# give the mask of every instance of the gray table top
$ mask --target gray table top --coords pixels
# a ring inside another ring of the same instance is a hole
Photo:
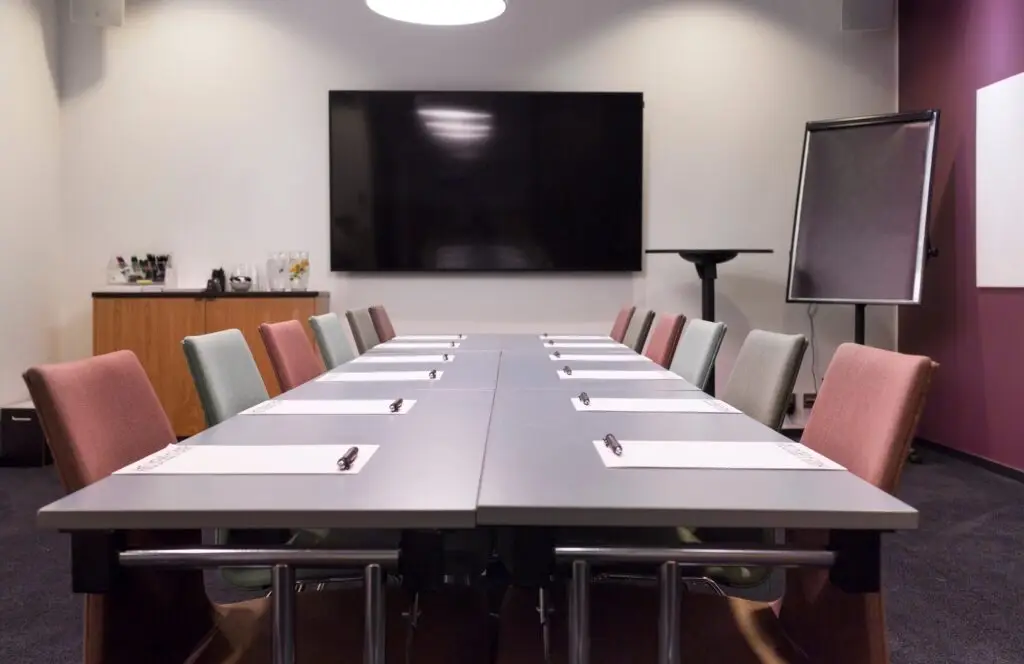
[[[784,471],[645,469],[604,469],[590,442],[611,432],[621,438],[757,441],[781,437],[744,415],[637,413],[576,413],[569,399],[583,390],[591,396],[656,396],[660,398],[692,398],[706,396],[684,380],[559,380],[558,367],[538,334],[469,334],[437,382],[309,382],[279,399],[410,398],[420,401],[407,416],[237,416],[189,440],[193,444],[230,445],[377,443],[381,448],[359,475],[121,475],[109,477],[40,510],[39,525],[60,530],[233,527],[240,528],[463,528],[478,525],[583,525],[894,529],[916,528],[918,514],[911,508],[844,471]],[[403,363],[349,363],[334,371],[398,371],[431,368]],[[574,369],[620,370],[652,368],[652,363],[571,362]],[[563,351],[584,354],[631,353],[622,347]],[[414,349],[397,353],[424,355],[443,353],[445,349]],[[383,346],[372,354],[395,354]]]
[[[591,444],[611,432],[620,439],[679,440],[783,441],[788,439],[742,414],[713,414],[576,412],[567,396],[541,391],[512,391],[503,393],[494,406],[479,497],[477,520],[482,525],[612,526],[690,526],[796,528],[901,529],[916,527],[918,512],[846,471],[818,470],[780,471],[754,470],[607,469]],[[659,398],[696,398],[706,396],[695,392],[658,393]],[[605,396],[611,387],[590,396]]]
[[[381,447],[359,475],[113,475],[40,510],[38,518],[39,526],[56,529],[207,528],[217,527],[280,528],[314,527],[355,528],[463,528],[475,526],[475,506],[494,391],[425,390],[412,396],[419,401],[408,414],[397,416],[299,416],[285,415],[237,416],[192,438],[188,443],[220,445],[320,444],[375,443]],[[298,389],[285,396],[300,396]]]
[[[466,334],[464,339],[455,341],[459,344],[455,351],[537,351],[544,346],[545,342],[538,334],[478,333]],[[446,341],[397,340],[379,345],[370,350],[371,353],[417,353],[446,352],[443,348],[434,349],[408,348],[409,344],[428,343],[451,343]],[[610,344],[608,349],[593,348],[581,349],[577,352],[632,352],[628,347]],[[565,341],[557,343],[601,343],[596,341]]]

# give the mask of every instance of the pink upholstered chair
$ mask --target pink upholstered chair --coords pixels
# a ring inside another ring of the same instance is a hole
[[[785,597],[778,615],[771,604],[710,595],[684,594],[682,601],[680,649],[686,662],[745,664],[828,662],[832,664],[889,664],[882,593],[849,594],[832,585],[827,571],[802,568],[787,572]],[[935,368],[931,359],[845,343],[838,349],[829,367],[801,442],[833,459],[866,481],[889,492],[896,488]],[[657,660],[659,598],[656,591],[632,587],[596,584],[591,589],[591,661],[595,664],[652,662]],[[498,664],[517,664],[544,660],[541,631],[538,625],[535,593],[512,591],[503,609]],[[564,624],[551,628],[553,662],[564,662],[567,649]],[[790,533],[790,543],[802,547],[821,546],[825,535],[815,532]],[[556,598],[555,621],[566,615],[564,599]]]
[[[684,326],[686,318],[682,315],[663,315],[656,323],[645,350],[644,355],[666,369],[670,366]]]
[[[635,306],[622,308],[616,317],[610,335],[611,338],[622,344],[624,338],[630,321],[635,311]]]
[[[266,348],[276,377],[282,392],[288,391],[313,379],[325,372],[322,360],[315,350],[301,323],[295,320],[276,323],[262,323],[258,329]]]
[[[374,328],[381,343],[389,341],[395,337],[396,335],[393,325],[383,305],[376,305],[369,308],[370,315]]]

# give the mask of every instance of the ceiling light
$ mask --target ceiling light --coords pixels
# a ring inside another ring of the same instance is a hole
[[[507,5],[507,0],[366,0],[367,6],[373,11],[388,18],[405,22],[427,25],[465,25],[489,21],[503,14]]]

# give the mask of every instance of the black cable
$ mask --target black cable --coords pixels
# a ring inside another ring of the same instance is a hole
[[[818,390],[818,381],[816,373],[816,363],[817,359],[816,354],[815,327],[815,318],[817,311],[817,304],[808,304],[807,312],[810,328],[811,367],[812,379],[814,383],[814,393],[817,394]]]

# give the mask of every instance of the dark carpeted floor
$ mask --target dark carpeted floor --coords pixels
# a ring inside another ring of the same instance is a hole
[[[888,537],[886,551],[886,584],[894,664],[1004,664],[1024,662],[1024,632],[1020,628],[1024,590],[1024,486],[962,462],[929,452],[924,465],[908,467],[901,496],[923,513],[921,531]],[[0,664],[79,664],[81,634],[80,599],[70,593],[67,541],[59,534],[35,530],[34,510],[60,496],[61,490],[52,469],[0,469],[0,634]]]

